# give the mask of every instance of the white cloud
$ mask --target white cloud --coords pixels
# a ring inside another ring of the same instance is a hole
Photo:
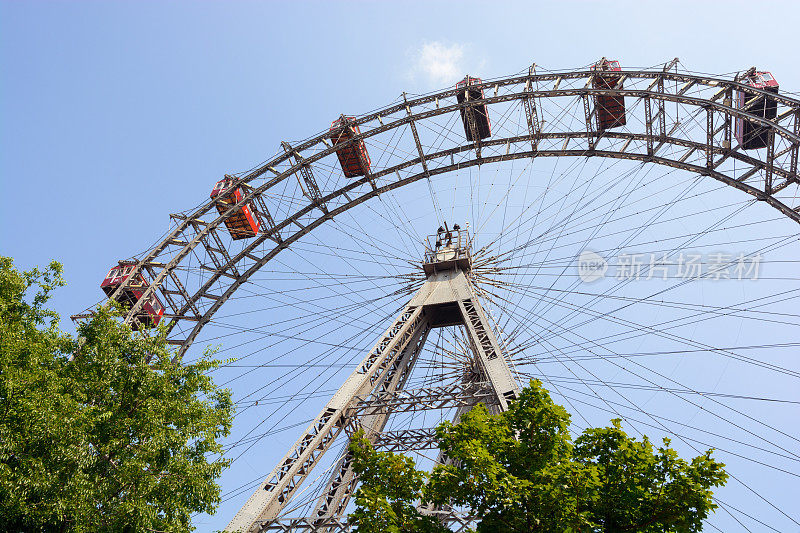
[[[454,43],[449,45],[440,41],[424,42],[421,48],[416,51],[412,74],[415,77],[420,74],[425,77],[428,83],[438,86],[454,83],[464,75],[463,63],[464,57],[464,45]]]

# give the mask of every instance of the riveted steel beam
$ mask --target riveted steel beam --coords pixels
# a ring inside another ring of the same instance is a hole
[[[409,123],[413,138],[419,155],[419,159],[426,177],[430,177],[426,158],[419,136],[415,121],[411,120]],[[406,110],[409,116],[413,116],[413,114],[408,106]],[[405,100],[405,92],[403,96]],[[473,136],[477,133],[473,132]]]
[[[586,131],[586,135],[588,146],[588,150],[594,150],[594,131],[592,117],[594,112],[591,108],[589,101],[589,97],[586,93],[581,95],[583,104],[585,119]],[[565,143],[564,147],[566,147]]]
[[[327,208],[322,200],[322,194],[311,169],[311,164],[304,159],[297,150],[294,150],[289,143],[282,141],[281,145],[286,152],[292,155],[297,164],[296,171],[297,180],[303,194],[314,204],[327,213]]]
[[[523,102],[529,134],[531,139],[531,149],[535,152],[538,147],[539,137],[541,129],[535,99],[533,96],[529,96],[523,99]],[[530,79],[526,81],[524,90],[529,93],[533,92],[533,86]],[[535,74],[535,64],[529,68],[529,74],[531,75]]]

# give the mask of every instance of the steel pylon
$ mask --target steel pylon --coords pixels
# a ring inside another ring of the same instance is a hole
[[[226,531],[257,532],[269,530],[346,531],[345,510],[357,483],[349,456],[346,452],[335,465],[311,517],[281,521],[280,513],[342,431],[349,436],[360,428],[374,445],[393,451],[410,451],[435,447],[435,434],[432,427],[396,431],[384,431],[390,415],[423,409],[456,407],[455,419],[477,403],[485,403],[494,411],[506,411],[509,402],[517,397],[520,387],[512,374],[493,329],[468,277],[471,266],[470,248],[466,232],[456,227],[452,230],[441,228],[426,252],[423,268],[427,279],[366,356],[226,527]],[[431,329],[448,326],[462,326],[469,341],[470,361],[459,384],[408,390],[405,386]],[[449,517],[459,523],[461,518]]]

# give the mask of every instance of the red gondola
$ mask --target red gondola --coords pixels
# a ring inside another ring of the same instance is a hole
[[[456,88],[463,89],[457,93],[457,100],[460,105],[467,101],[471,101],[483,99],[484,95],[482,88],[474,87],[482,83],[481,78],[473,78],[467,75],[463,80],[457,83]],[[487,138],[491,136],[491,125],[486,104],[479,104],[471,107],[474,111],[475,125],[479,139]],[[472,130],[469,124],[466,107],[461,107],[460,111],[467,141],[474,142]]]
[[[158,325],[164,313],[164,308],[154,292],[144,303],[141,309],[141,313],[136,315],[138,322],[134,321],[131,326],[133,330],[138,330],[140,326],[151,327]],[[121,261],[118,266],[111,268],[101,285],[102,290],[110,298],[118,287],[131,275],[136,263],[127,261]],[[140,271],[118,296],[116,300],[129,309],[141,299],[144,293],[149,288],[149,283]]]
[[[597,119],[600,131],[626,125],[626,110],[623,96],[597,95],[594,99]],[[620,61],[603,59],[593,66],[593,70],[604,73],[594,75],[592,79],[592,86],[596,89],[622,89],[623,85],[620,81],[621,75],[608,73],[621,71]]]
[[[767,119],[775,119],[777,115],[777,103],[775,99],[765,95],[749,91],[737,91],[737,107],[745,112]],[[753,121],[737,117],[736,124],[736,138],[743,149],[751,149],[766,148],[768,143],[769,127]],[[777,94],[779,90],[779,84],[769,72],[759,72],[752,69],[740,81],[745,84],[755,88]]]
[[[371,162],[364,141],[360,140],[353,144],[346,144],[335,151],[345,176],[349,178],[366,175],[369,170]],[[357,124],[355,124],[355,117],[342,116],[332,123],[330,130],[330,138],[335,145],[346,142],[353,137],[360,134],[360,130]]]
[[[246,203],[234,211],[232,215],[226,218],[224,222],[233,240],[237,240],[254,237],[258,233],[260,226],[260,221],[254,214],[253,210],[250,204]],[[217,182],[211,193],[210,197],[217,200],[216,206],[218,211],[222,216],[231,206],[239,202],[243,197],[242,186],[235,186],[235,179],[227,175],[224,179]]]

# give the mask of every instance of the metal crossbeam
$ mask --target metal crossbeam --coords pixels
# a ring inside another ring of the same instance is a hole
[[[256,531],[261,532],[275,531],[280,532],[305,532],[314,533],[318,532],[339,533],[348,533],[354,530],[353,526],[344,519],[335,517],[323,518],[325,519],[305,518],[284,518],[260,522]],[[451,511],[438,511],[433,513],[439,521],[448,527],[454,532],[462,532],[475,525],[480,518]]]
[[[409,121],[409,124],[416,147],[418,152],[423,171],[427,178],[430,179],[430,171],[429,173],[427,162],[419,136],[415,121],[413,119]],[[409,116],[413,116],[413,114],[408,106],[406,106],[406,111]],[[403,93],[404,101],[406,98],[405,93]]]
[[[709,170],[713,170],[714,166],[713,154],[714,156],[713,147],[714,132],[713,125],[713,108],[707,106],[706,111],[706,119],[707,117],[706,126],[707,137],[706,144],[706,166]]]
[[[241,276],[237,268],[218,233],[217,229],[214,228],[206,233],[206,238],[200,240],[201,242],[206,249],[215,265],[218,271],[220,269],[225,265],[230,265],[229,269],[232,275],[236,277]],[[210,236],[216,246],[214,247],[210,246],[208,240],[207,236]],[[222,257],[221,262],[217,257],[218,254]]]
[[[730,114],[726,113],[724,115],[724,131],[723,148],[730,150],[732,146],[732,118]],[[727,89],[724,101],[724,105],[731,107],[733,103],[733,90],[729,87]]]
[[[770,129],[768,133],[767,150],[765,173],[764,192],[768,195],[772,194],[772,188],[775,153],[775,134],[773,129]]]
[[[790,160],[789,176],[796,181],[800,181],[798,174],[798,157],[800,150],[800,140],[793,143],[793,148]],[[800,110],[795,112],[794,125],[793,131],[796,137],[800,137]]]
[[[523,99],[523,104],[527,120],[529,134],[531,138],[531,148],[533,152],[537,152],[540,133],[541,131],[536,104],[534,96],[530,95]],[[529,78],[525,84],[524,92],[533,93],[532,81]],[[532,75],[535,73],[535,64],[529,68],[529,74]]]
[[[181,221],[186,221],[194,225],[198,225],[207,226],[208,223],[200,219],[190,217],[184,214],[180,213],[173,213],[169,215],[170,218]]]
[[[689,89],[693,87],[697,84],[697,80],[693,79],[691,79],[685,83],[677,92],[676,95],[680,96],[685,94]]]
[[[299,185],[304,195],[315,205],[327,213],[327,208],[322,201],[322,195],[312,172],[310,163],[304,160],[304,159],[297,150],[293,149],[289,143],[283,141],[281,144],[285,152],[292,155],[297,166],[298,165],[296,173]]]
[[[645,114],[646,134],[647,138],[646,143],[648,157],[654,155],[654,142],[652,133],[653,127],[652,129],[653,120],[651,106],[651,101],[649,97],[645,97],[644,101],[645,107]]]
[[[176,316],[182,316],[180,312],[181,308],[172,297],[174,295],[181,296],[184,302],[189,303],[192,313],[192,318],[198,321],[201,314],[198,308],[191,302],[191,298],[183,284],[174,272],[170,272],[170,282],[177,288],[174,290],[169,290],[164,283],[161,288],[161,292],[168,304],[173,310]],[[155,278],[156,274],[154,265],[147,264],[142,267],[149,275],[151,279]]]
[[[398,452],[406,452],[419,450],[432,449],[438,447],[438,442],[435,428],[424,428],[422,429],[411,429],[407,430],[383,432],[378,435],[374,443],[375,448],[383,451]]]
[[[429,387],[422,389],[408,389],[379,393],[364,397],[356,397],[348,413],[352,416],[358,414],[374,414],[388,412],[408,412],[426,410],[434,410],[450,408],[466,405],[471,406],[481,402],[488,403],[496,403],[496,397],[494,392],[491,388],[491,383],[482,382],[480,383],[455,383],[447,386]]]
[[[590,109],[589,96],[585,92],[582,96],[585,118],[586,130],[588,146],[589,151],[594,149],[592,118],[594,111]]]
[[[465,90],[465,104],[464,111],[473,141],[477,159],[481,159],[481,137],[480,139],[474,107],[471,103],[469,86],[467,86]]]
[[[742,182],[744,182],[749,178],[758,172],[762,169],[760,166],[755,166],[737,178],[737,181]]]
[[[658,110],[657,115],[659,122],[659,139],[662,143],[666,137],[666,119],[665,100],[659,97],[657,101],[658,105]],[[663,76],[659,76],[657,88],[659,93],[663,94],[665,91]]]
[[[264,200],[262,195],[255,195],[256,204],[254,210],[261,220],[261,225],[262,231],[265,235],[276,243],[280,244],[282,240],[280,233],[276,228],[276,224]]]

